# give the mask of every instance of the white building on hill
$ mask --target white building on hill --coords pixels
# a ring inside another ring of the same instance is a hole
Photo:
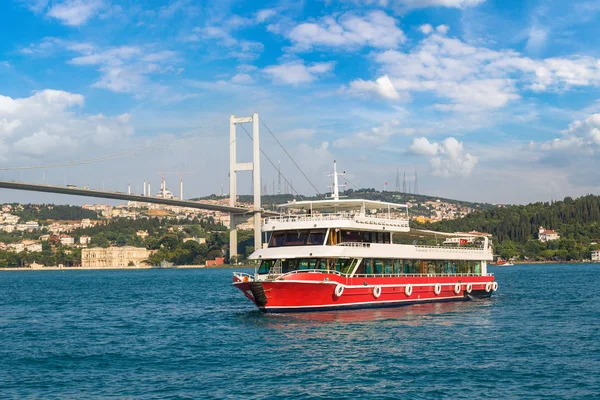
[[[560,239],[560,236],[558,232],[551,230],[546,230],[545,228],[541,227],[540,226],[538,233],[538,237],[539,241],[543,242],[547,242]]]

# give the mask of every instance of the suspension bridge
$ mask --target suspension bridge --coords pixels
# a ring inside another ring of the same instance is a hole
[[[283,179],[293,193],[298,194],[291,184],[291,181],[281,174],[281,170],[260,146],[260,122],[319,196],[317,188],[272,131],[256,113],[248,117],[238,117],[231,115],[229,119],[229,205],[216,204],[199,201],[183,200],[183,188],[181,188],[181,199],[152,196],[148,187],[148,193],[144,184],[144,195],[131,194],[130,187],[127,192],[99,190],[77,187],[73,185],[61,186],[13,181],[0,180],[0,189],[6,189],[88,197],[165,205],[222,212],[230,214],[230,259],[237,260],[237,226],[253,218],[255,248],[262,247],[261,223],[263,217],[275,216],[277,213],[263,209],[261,205],[261,155],[278,171],[279,179]],[[18,171],[67,167],[74,167],[87,164],[98,163],[121,159],[166,149],[194,139],[212,134],[220,129],[212,129],[218,120],[201,128],[182,133],[174,139],[164,140],[114,153],[83,159],[44,164],[0,167],[0,171]],[[252,171],[253,203],[251,207],[238,205],[238,194],[237,173],[243,171]],[[237,129],[238,125],[252,141],[252,162],[237,162]],[[244,124],[252,124],[252,134],[245,129]],[[163,194],[165,187],[161,187]]]

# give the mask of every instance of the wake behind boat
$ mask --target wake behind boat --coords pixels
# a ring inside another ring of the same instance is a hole
[[[339,199],[338,178],[334,161],[333,194],[331,199],[326,200],[290,202],[279,206],[286,214],[272,218],[265,218],[262,229],[269,237],[267,247],[255,251],[249,258],[261,262],[253,275],[235,272],[232,283],[263,312],[291,312],[397,306],[424,302],[461,301],[489,297],[498,287],[493,275],[487,272],[487,263],[493,259],[493,252],[487,234],[477,233],[452,234],[421,230],[410,229],[407,205],[356,199]],[[442,245],[417,244],[432,238],[460,238],[456,240],[445,240]]]

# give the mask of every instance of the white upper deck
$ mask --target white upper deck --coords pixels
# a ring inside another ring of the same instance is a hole
[[[278,206],[288,212],[278,217],[264,218],[263,231],[267,232],[280,230],[326,228],[355,229],[374,231],[409,232],[409,226],[408,209],[407,205],[368,200],[352,199],[330,199],[332,200],[294,201]]]

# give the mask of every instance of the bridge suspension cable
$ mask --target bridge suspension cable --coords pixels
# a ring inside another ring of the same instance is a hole
[[[317,196],[322,196],[322,195],[316,187],[308,177],[286,149],[277,138],[267,125],[265,121],[261,118],[260,119],[260,120],[270,134],[285,153],[293,163],[303,176],[316,192]]]
[[[282,173],[281,176],[283,179],[289,186],[293,192],[297,195],[299,195],[299,194],[295,189],[291,183]],[[274,163],[269,156],[265,153],[263,149],[261,148],[260,150],[263,155],[276,170],[278,169]],[[252,135],[247,131],[243,125],[240,125],[244,131],[250,139],[251,140],[253,140]]]
[[[352,186],[358,190],[360,190],[360,188],[354,184],[354,183],[349,180],[343,175],[339,175],[339,177],[341,177],[343,179]]]
[[[104,155],[91,158],[52,163],[35,165],[0,167],[0,171],[28,170],[35,169],[55,168],[80,165],[112,160],[125,158],[145,153],[148,153],[172,147],[184,142],[201,137],[207,136],[220,130],[220,128],[215,129],[195,135],[194,134],[214,125],[223,120],[217,120],[203,127],[182,133],[178,135],[179,139],[166,139],[153,143],[142,146],[136,147],[119,152]]]

